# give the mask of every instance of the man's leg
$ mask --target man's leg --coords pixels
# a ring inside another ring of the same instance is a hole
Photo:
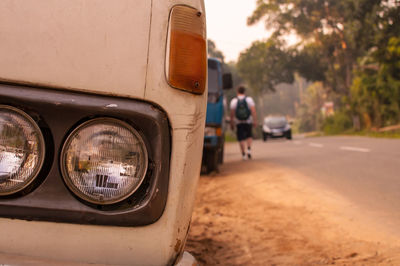
[[[250,123],[248,126],[248,135],[246,140],[247,144],[247,153],[248,159],[249,159],[253,158],[251,157],[251,153],[252,137],[252,126]]]
[[[244,140],[239,142],[242,155],[243,159],[247,158],[245,157],[246,155],[245,151],[246,141]]]
[[[246,143],[247,141],[247,153],[248,159],[251,159],[252,158],[251,154],[251,150],[252,138],[247,138]]]
[[[246,142],[245,133],[244,129],[243,124],[237,124],[237,137],[239,144],[241,152],[243,159],[247,158],[246,157],[245,149],[246,147]]]
[[[247,143],[247,147],[250,151],[252,143],[252,138],[251,137],[246,139],[248,140],[246,141]]]

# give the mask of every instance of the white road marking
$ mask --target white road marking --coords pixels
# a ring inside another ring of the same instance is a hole
[[[323,144],[315,143],[309,143],[309,146],[319,148],[321,148],[325,146]]]
[[[355,147],[345,146],[341,146],[340,149],[343,150],[349,151],[362,152],[366,153],[370,152],[370,149]]]

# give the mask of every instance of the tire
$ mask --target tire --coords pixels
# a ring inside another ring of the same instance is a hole
[[[268,138],[267,133],[263,132],[263,140],[264,142],[267,141]]]
[[[218,162],[219,164],[223,164],[224,156],[224,146],[223,144],[220,150],[219,148],[218,157]]]
[[[218,165],[219,157],[218,150],[216,149],[214,150],[209,150],[207,151],[205,160],[206,166],[206,170],[207,174],[213,171],[219,172],[218,171]]]
[[[292,135],[291,131],[289,131],[286,133],[286,137],[288,140],[292,140]]]

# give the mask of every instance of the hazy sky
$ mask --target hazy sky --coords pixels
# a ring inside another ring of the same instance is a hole
[[[249,47],[253,41],[267,38],[269,34],[265,29],[263,22],[253,26],[247,26],[247,17],[251,15],[256,5],[256,0],[205,0],[207,21],[207,37],[215,42],[218,50],[222,51],[227,62],[232,61],[236,61],[241,51],[242,51]]]

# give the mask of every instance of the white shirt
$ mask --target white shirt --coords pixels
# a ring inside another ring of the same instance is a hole
[[[248,107],[251,111],[251,107],[254,107],[255,105],[254,101],[251,97],[244,95],[238,95],[238,96],[232,99],[230,103],[230,110],[231,110],[235,111],[237,106],[238,100],[243,100],[246,96],[246,102],[248,106]],[[236,124],[241,123],[247,123],[251,124],[253,120],[252,117],[251,113],[250,116],[246,121],[244,121],[238,120],[235,115],[235,122]]]

